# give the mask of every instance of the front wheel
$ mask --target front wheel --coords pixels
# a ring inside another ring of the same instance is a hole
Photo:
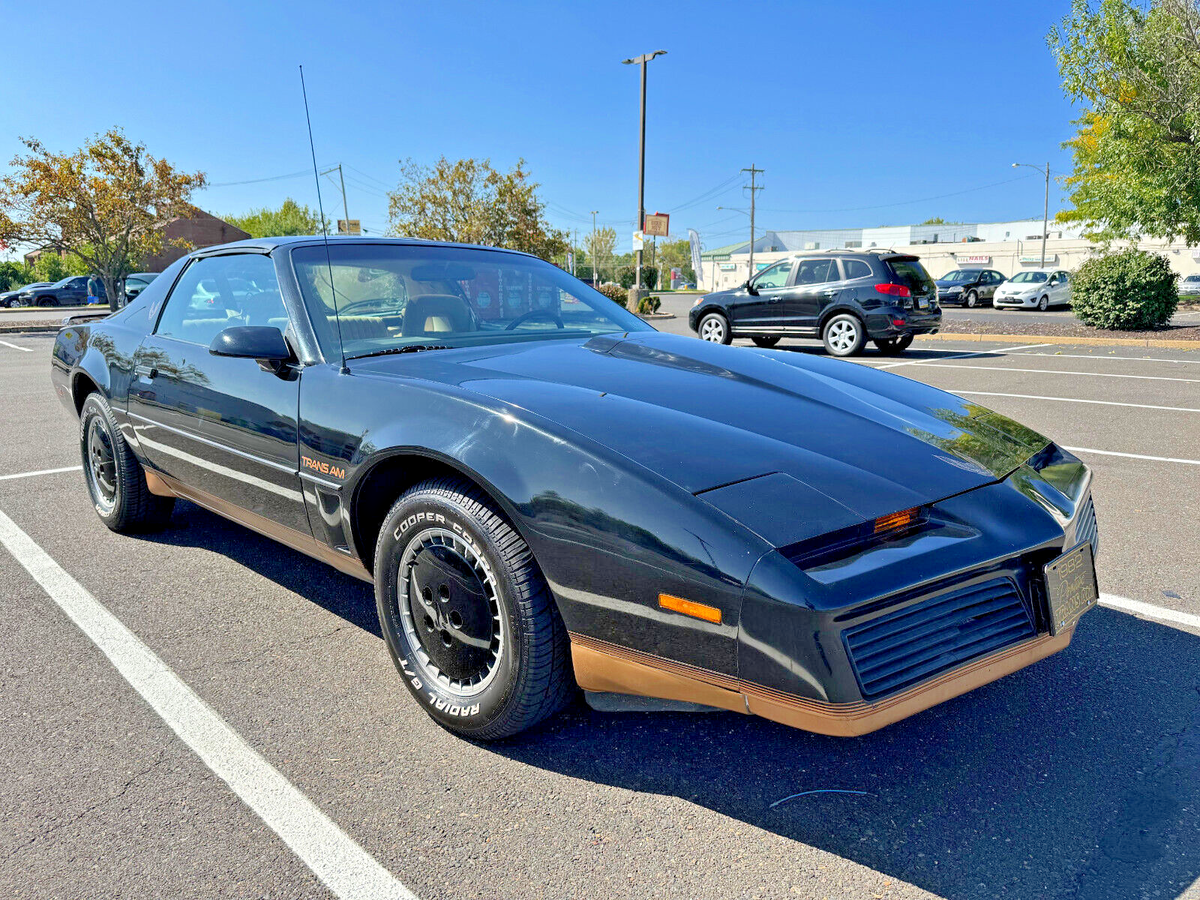
[[[528,546],[478,488],[452,477],[426,481],[406,491],[391,509],[381,529],[375,556],[376,603],[387,647],[409,691],[430,716],[445,728],[474,739],[499,739],[533,726],[562,708],[574,692],[567,635],[547,585]]]
[[[978,304],[978,296],[976,292],[972,290],[967,295],[964,302],[967,308],[975,308]]]
[[[107,402],[99,393],[93,392],[85,400],[81,410],[80,443],[85,479],[94,508],[105,525],[114,532],[125,533],[153,530],[166,524],[174,505],[174,498],[156,496],[149,491],[144,470],[117,427]]]
[[[761,348],[774,348],[779,342],[781,337],[775,336],[761,336],[759,337],[752,337],[752,340],[755,345]]]
[[[866,341],[866,332],[863,323],[853,315],[846,313],[833,316],[825,325],[822,331],[822,340],[828,352],[836,357],[846,357],[861,353]]]
[[[913,342],[913,335],[905,335],[894,338],[882,339],[873,341],[875,345],[881,354],[888,355],[898,355],[906,350]]]
[[[38,298],[36,305],[40,308],[47,308],[58,305],[55,301],[48,297]]]
[[[698,327],[698,333],[701,339],[714,343],[727,344],[731,343],[731,333],[727,319],[722,314],[713,312],[705,315],[701,320]]]
[[[1047,311],[1049,306],[1049,300],[1048,296],[1042,296],[1039,301],[1037,307],[1039,311]]]

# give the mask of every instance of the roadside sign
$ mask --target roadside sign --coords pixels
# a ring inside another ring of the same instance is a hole
[[[361,225],[360,220],[345,220],[339,219],[337,222],[337,233],[343,235],[361,235]]]
[[[656,213],[645,215],[644,231],[646,235],[654,237],[667,237],[669,233],[669,214]]]
[[[645,234],[641,231],[634,231],[632,238],[632,248],[634,252],[644,249],[644,240]]]

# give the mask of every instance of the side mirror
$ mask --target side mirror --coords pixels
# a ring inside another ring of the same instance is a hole
[[[137,287],[131,287],[125,289],[125,297],[128,299],[132,299],[138,296],[142,289]]]
[[[743,286],[746,291],[751,295],[757,295],[758,291],[751,280],[747,280]]]
[[[211,355],[239,358],[256,359],[264,370],[278,373],[286,363],[292,359],[292,353],[282,333],[278,328],[267,326],[232,326],[223,330],[216,335],[209,347]]]

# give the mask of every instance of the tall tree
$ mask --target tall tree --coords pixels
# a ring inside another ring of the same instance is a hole
[[[1076,137],[1065,144],[1073,151],[1073,172],[1066,180],[1073,208],[1059,214],[1060,221],[1085,223],[1100,240],[1143,235],[1200,243],[1200,8],[1195,0],[1154,0],[1147,6],[1135,0],[1074,0],[1071,12],[1047,37],[1056,58],[1066,96],[1083,107]]]
[[[551,227],[544,217],[544,205],[537,195],[538,184],[531,182],[523,159],[509,172],[501,172],[492,167],[489,159],[462,159],[452,162],[443,157],[431,168],[422,166],[410,159],[402,164],[402,178],[398,188],[389,194],[390,233],[434,240],[482,244],[524,251],[549,260],[564,255],[568,245],[566,233]]]
[[[300,205],[290,197],[285,199],[278,209],[263,208],[253,209],[243,215],[225,216],[225,220],[256,238],[280,236],[311,235],[320,234],[323,230],[319,214],[305,205]]]
[[[685,238],[679,240],[664,242],[657,247],[657,259],[660,271],[666,273],[673,268],[681,269],[681,275],[685,281],[695,281],[696,275],[692,266],[690,241]],[[667,282],[667,276],[659,281]]]
[[[12,172],[0,179],[0,240],[37,247],[77,258],[103,280],[111,308],[116,309],[119,279],[134,270],[140,260],[162,251],[164,238],[161,226],[174,217],[190,212],[190,193],[206,184],[204,173],[182,173],[166,161],[149,155],[144,144],[131,142],[118,127],[94,136],[80,149],[70,154],[53,153],[33,137],[21,139],[29,154],[12,159]]]
[[[585,234],[584,242],[588,255],[593,262],[598,274],[608,271],[615,277],[614,253],[617,237],[616,232],[611,226],[605,226],[593,232],[589,231]]]

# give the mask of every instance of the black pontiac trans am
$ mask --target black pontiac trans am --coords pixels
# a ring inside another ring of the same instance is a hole
[[[1097,532],[1087,467],[1046,438],[998,414],[923,384],[842,361],[793,353],[730,347],[661,333],[559,269],[526,255],[493,249],[402,240],[291,238],[249,241],[196,251],[173,265],[119,312],[97,321],[69,320],[53,346],[52,380],[63,403],[78,417],[87,491],[100,518],[115,532],[161,527],[182,497],[373,584],[383,635],[407,690],[443,726],[481,740],[511,735],[555,713],[579,688],[690,702],[753,714],[826,735],[864,734],[1029,665],[1067,646],[1080,616],[1098,599],[1093,561]]]

